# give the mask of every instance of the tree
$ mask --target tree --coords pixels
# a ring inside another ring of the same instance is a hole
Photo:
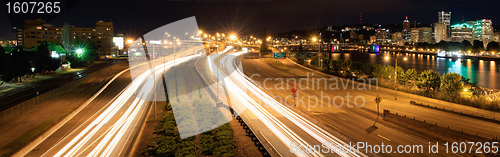
[[[432,88],[435,92],[440,86],[440,81],[439,74],[431,69],[430,69],[422,72],[419,76],[418,81],[419,79],[418,84],[420,87],[424,87],[428,89],[429,90]]]
[[[461,43],[462,51],[465,52],[472,51],[472,49],[473,45],[467,40],[463,40]]]
[[[350,60],[341,60],[340,65],[341,65],[340,67],[341,71],[351,71],[352,63],[352,61]]]
[[[385,68],[384,66],[380,64],[376,64],[373,69],[372,75],[377,78],[383,78],[385,74]]]
[[[402,74],[401,78],[401,82],[399,83],[405,83],[409,81],[412,81],[413,82],[418,80],[418,74],[416,70],[414,69],[409,69],[403,74]]]
[[[416,70],[412,68],[413,69],[409,69],[405,72],[404,76],[405,75],[409,81],[417,81],[418,79],[418,74]]]
[[[373,77],[373,73],[374,69],[375,68],[373,64],[369,63],[364,63],[362,69],[362,73],[366,75],[368,75],[368,77]]]
[[[458,96],[459,92],[463,90],[464,83],[462,82],[462,78],[463,78],[460,74],[454,73],[445,73],[441,78],[441,92],[442,92],[453,97]]]
[[[13,52],[15,48],[7,45],[8,46],[6,46],[2,48],[6,51],[3,53],[12,53]]]
[[[263,56],[265,56],[269,54],[269,50],[266,38],[267,38],[267,31],[268,30],[264,29],[263,34],[263,36],[260,49],[260,54]]]
[[[14,78],[13,73],[14,73],[13,69],[13,65],[11,60],[11,56],[10,53],[6,53],[5,49],[1,46],[0,47],[0,81],[1,81],[0,85],[4,83],[5,82],[9,82]]]
[[[475,53],[478,53],[484,51],[484,46],[483,42],[478,40],[474,40],[473,43],[472,51]]]
[[[46,43],[41,43],[41,44],[37,46],[37,59],[35,64],[34,65],[35,70],[34,71],[33,78],[35,77],[35,73],[43,73],[49,70],[50,63],[52,62],[52,58],[49,51]]]
[[[71,49],[72,51],[71,45],[73,38],[73,34],[70,27],[66,22],[63,27],[63,31],[61,39],[61,43],[63,47],[66,51],[66,52],[70,52]]]
[[[499,43],[498,43],[494,41],[490,42],[489,42],[487,46],[487,51],[492,52],[498,52],[500,48],[500,47]]]
[[[11,54],[12,67],[14,80],[17,82],[18,81],[22,81],[21,77],[32,71],[31,70],[32,66],[30,64],[25,58],[26,58],[24,55],[25,52],[21,49],[23,48],[19,46],[15,48],[15,49]]]

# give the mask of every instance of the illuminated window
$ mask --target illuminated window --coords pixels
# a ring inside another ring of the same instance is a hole
[[[38,29],[42,29],[43,28],[39,26],[35,27]]]

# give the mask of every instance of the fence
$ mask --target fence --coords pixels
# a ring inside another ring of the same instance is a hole
[[[0,124],[5,122],[18,116],[28,111],[33,108],[34,108],[47,101],[57,97],[73,89],[79,84],[83,82],[88,78],[84,76],[84,78],[77,80],[60,87],[45,93],[16,105],[12,107],[0,112]]]

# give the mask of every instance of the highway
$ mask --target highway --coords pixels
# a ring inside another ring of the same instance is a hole
[[[142,63],[132,69],[144,72],[139,75],[131,74],[130,69],[121,74],[94,98],[90,102],[85,108],[53,134],[31,151],[27,152],[27,156],[125,156],[129,153],[134,140],[144,121],[145,115],[150,106],[150,102],[154,85],[164,86],[160,84],[155,84],[152,80],[161,80],[163,72],[175,65],[189,61],[196,61],[196,66],[210,86],[212,92],[216,93],[218,87],[221,100],[224,104],[230,105],[240,116],[244,117],[246,123],[254,127],[254,133],[261,137],[261,142],[266,143],[275,151],[275,155],[284,156],[373,156],[377,154],[364,149],[360,149],[361,153],[349,147],[349,143],[356,146],[356,142],[365,142],[371,145],[392,145],[394,150],[399,145],[423,145],[422,153],[410,154],[414,156],[440,156],[444,154],[428,154],[428,143],[435,139],[402,130],[381,122],[374,125],[376,117],[373,113],[355,108],[311,108],[312,112],[305,113],[294,107],[285,106],[292,100],[280,101],[276,97],[285,98],[290,95],[289,90],[259,88],[255,81],[263,83],[265,78],[289,78],[298,77],[286,72],[282,72],[259,60],[244,60],[240,62],[241,57],[246,51],[231,53],[233,48],[229,47],[221,53],[203,57],[196,55],[186,56],[192,52],[187,50],[177,54],[177,59],[173,62],[173,55],[147,62]],[[318,91],[300,90],[298,96],[307,95],[317,95]],[[328,95],[344,95],[346,91],[325,91]],[[308,149],[309,147],[319,146],[328,152],[316,151],[316,148]],[[389,153],[382,156],[400,156],[396,153]],[[378,92],[383,98],[391,95]],[[262,77],[248,77],[256,73]],[[366,104],[366,108],[373,109],[373,105]],[[274,86],[279,82],[268,81]],[[399,101],[406,101],[403,95]],[[352,90],[352,95],[360,94]],[[392,102],[385,98],[383,102]]]
[[[294,78],[307,77],[308,73],[310,78],[315,77],[314,81],[316,85],[314,90],[311,89],[299,90],[303,96],[310,96],[314,95],[320,97],[323,92],[323,96],[328,96],[333,99],[336,96],[341,96],[345,98],[348,94],[353,97],[349,98],[350,105],[361,104],[365,104],[362,108],[377,112],[376,105],[373,100],[378,95],[383,99],[380,106],[380,112],[386,109],[394,113],[402,114],[426,120],[432,123],[437,123],[442,126],[448,126],[456,130],[463,130],[470,133],[477,133],[485,137],[494,137],[500,135],[500,125],[495,123],[484,121],[477,119],[427,108],[411,105],[408,103],[413,100],[418,103],[429,104],[432,106],[441,106],[440,103],[426,99],[418,98],[412,95],[402,92],[398,92],[397,100],[394,100],[394,90],[384,88],[366,87],[368,89],[359,89],[359,83],[350,80],[349,84],[345,78],[342,86],[342,80],[338,80],[339,89],[331,89],[330,85],[335,84],[334,80],[330,80],[332,77],[316,73],[311,77],[312,72],[297,65],[288,60],[284,59],[282,62],[293,70],[290,72],[284,72],[258,60],[248,60],[248,67],[260,67],[259,73],[270,74],[274,75],[269,77],[263,76],[260,79],[271,78]],[[327,113],[338,113],[340,109],[351,109],[352,112],[356,111],[356,107],[350,108],[345,104],[340,108],[334,107],[332,101],[328,102],[324,99],[323,108],[320,101],[318,106],[308,109],[312,112]],[[290,91],[284,89],[279,89],[275,91],[285,94]],[[459,105],[453,106],[446,105],[446,108],[457,110]],[[251,71],[256,72],[257,69],[247,68],[246,71],[251,76]],[[358,96],[364,97],[365,103],[360,99],[354,100]],[[326,78],[326,83],[324,80],[318,81],[318,78]],[[306,87],[305,80],[301,86]],[[486,114],[490,113],[487,111],[482,111]],[[273,82],[268,82],[270,85],[271,86]],[[336,104],[338,105],[341,103],[337,101]],[[318,82],[320,87],[318,90]],[[330,107],[326,106],[330,103]],[[259,79],[258,77],[253,78]]]
[[[325,89],[325,81],[316,81],[319,78],[327,78],[326,84],[328,88],[333,82],[329,80],[331,77],[316,73],[309,80],[296,83],[297,86],[305,87],[309,84],[309,89],[299,89],[298,94],[299,98],[306,97],[303,101],[306,104],[298,103],[299,107],[304,111],[309,111],[309,114],[327,124],[328,126],[346,134],[357,141],[379,144],[382,142],[393,145],[423,144],[425,147],[430,142],[446,142],[451,139],[444,139],[431,135],[422,135],[413,131],[385,123],[379,119],[377,125],[377,129],[370,127],[375,123],[377,116],[373,111],[377,112],[376,105],[373,101],[376,95],[380,95],[383,99],[381,105],[380,112],[386,109],[402,114],[423,118],[432,123],[435,122],[442,126],[448,125],[456,130],[462,129],[471,132],[478,132],[483,135],[490,136],[498,135],[498,125],[494,123],[486,122],[471,118],[443,112],[431,109],[410,105],[409,102],[413,98],[407,94],[398,93],[398,100],[394,100],[394,91],[381,88],[377,89],[358,90],[358,84],[349,82],[349,84],[339,85],[340,89],[335,90]],[[296,65],[285,59],[281,60],[284,64],[288,66],[291,70],[287,72],[273,67],[262,60],[256,59],[244,59],[243,64],[246,76],[253,76],[252,78],[269,94],[277,98],[284,98],[291,95],[290,86],[293,82],[285,82],[284,88],[274,88],[278,84],[283,83],[279,78],[285,80],[293,78],[297,80],[301,78],[307,78],[307,75],[312,75],[311,71]],[[341,96],[346,100],[338,99],[334,102],[328,101],[327,97],[333,98],[336,96]],[[314,99],[308,100],[308,96],[324,97],[323,100]],[[347,106],[355,106],[356,102],[358,104],[364,104],[363,109]],[[433,102],[422,100],[415,100],[418,102],[429,103],[432,105]],[[315,86],[319,82],[319,86],[312,87],[312,78],[315,78],[314,82]],[[361,96],[365,99],[365,103],[360,98],[356,101],[356,96]],[[342,107],[336,107],[333,105],[339,105],[344,103]],[[348,102],[346,97],[349,93],[350,97]],[[311,107],[307,107],[307,103],[311,103]],[[263,86],[265,81],[266,87]],[[427,156],[432,154],[424,154]],[[317,88],[313,90],[310,88]]]
[[[80,111],[71,120],[67,122],[59,129],[31,151],[27,152],[26,156],[127,156],[138,132],[144,121],[145,115],[150,106],[151,99],[153,95],[153,85],[164,87],[157,82],[161,82],[163,72],[174,66],[174,54],[167,56],[158,58],[149,62],[145,61],[123,72],[103,90],[99,92],[97,97],[91,99],[84,109]],[[175,61],[175,65],[194,59],[201,55],[187,56],[193,52],[190,50],[184,50],[176,53],[177,57]],[[130,71],[142,71],[142,74],[135,76]],[[155,84],[153,79],[157,80]]]
[[[285,107],[258,88],[245,77],[241,69],[237,69],[237,60],[238,56],[246,52],[243,51],[232,54],[216,54],[209,57],[206,62],[210,68],[213,76],[217,77],[217,70],[219,73],[219,80],[225,87],[218,90],[227,89],[223,92],[228,94],[230,105],[242,116],[248,116],[251,122],[247,122],[258,126],[258,131],[264,134],[276,150],[282,156],[367,156],[363,153],[360,153],[347,147],[348,143],[344,141],[344,137],[338,137],[321,128],[314,123],[291,110]],[[325,144],[324,150],[332,150],[325,153],[320,150],[315,151],[306,149],[309,146],[321,146]],[[217,69],[218,59],[221,60],[221,68]],[[345,151],[334,151],[341,149]]]

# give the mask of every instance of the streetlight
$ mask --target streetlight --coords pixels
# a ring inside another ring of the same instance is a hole
[[[126,41],[128,42],[126,43],[132,44],[133,42],[134,41],[130,39]]]
[[[76,52],[78,54],[80,54],[84,51],[81,49],[77,49]]]
[[[395,70],[395,100],[397,100],[397,88],[398,84],[397,79],[397,69],[398,65],[397,67],[398,58],[398,54],[396,54],[395,63],[395,68],[394,66]],[[386,55],[385,60],[389,60],[389,57],[387,56]],[[404,61],[408,60],[406,59],[408,58],[404,57]]]
[[[237,37],[235,35],[231,35],[230,38],[230,40],[233,40]]]

